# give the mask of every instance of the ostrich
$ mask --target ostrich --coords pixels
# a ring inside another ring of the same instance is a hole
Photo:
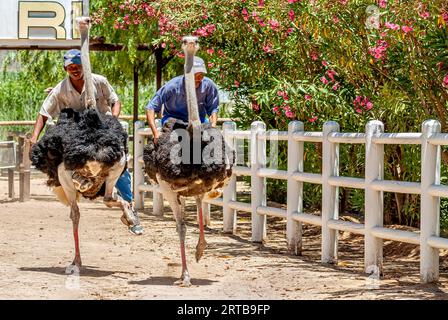
[[[54,127],[48,129],[43,137],[32,148],[31,159],[34,166],[48,176],[47,185],[53,187],[53,191],[61,202],[70,207],[70,217],[72,221],[75,246],[75,257],[72,263],[66,268],[66,273],[79,272],[82,265],[79,247],[78,228],[80,217],[80,212],[77,202],[81,196],[92,200],[102,195],[105,204],[109,207],[119,207],[123,210],[122,222],[128,225],[138,224],[138,217],[134,216],[124,200],[113,192],[116,183],[126,166],[127,142],[127,135],[118,120],[111,115],[102,115],[95,109],[96,103],[90,65],[88,36],[89,38],[90,19],[86,16],[77,20],[81,35],[81,56],[84,72],[86,99],[86,110],[78,112],[70,108],[63,109],[57,123]]]
[[[198,221],[200,233],[195,256],[197,263],[202,256],[206,245],[202,209],[202,202],[205,197],[214,198],[220,194],[219,189],[225,186],[231,175],[234,162],[234,151],[226,144],[220,131],[209,124],[201,124],[199,116],[193,68],[193,58],[199,47],[197,37],[187,36],[183,38],[182,48],[185,54],[185,83],[188,111],[188,123],[175,119],[169,119],[162,128],[162,132],[156,145],[151,139],[144,149],[144,155],[145,171],[152,182],[158,183],[164,196],[168,201],[172,209],[180,239],[180,243],[182,266],[182,273],[180,279],[173,284],[181,286],[191,286],[190,277],[187,267],[185,252],[185,246],[186,226],[184,220],[184,214],[180,201],[180,197],[195,197],[198,210]]]

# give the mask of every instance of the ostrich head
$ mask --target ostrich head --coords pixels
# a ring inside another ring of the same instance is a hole
[[[94,94],[94,86],[92,76],[90,60],[89,55],[89,32],[91,25],[91,21],[90,17],[80,17],[75,20],[79,29],[81,37],[81,59],[83,67],[86,95],[86,108],[96,108],[96,100]]]
[[[199,130],[201,123],[199,117],[195,85],[195,81],[193,69],[193,65],[194,57],[199,48],[198,38],[194,36],[184,36],[182,39],[182,48],[185,54],[185,63],[184,68],[185,76],[186,92],[188,109],[189,119],[189,124],[195,129]]]
[[[185,56],[189,55],[194,56],[197,52],[199,48],[198,39],[198,37],[194,36],[184,36],[182,39],[182,48],[185,54]]]

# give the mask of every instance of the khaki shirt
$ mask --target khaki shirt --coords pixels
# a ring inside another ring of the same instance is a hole
[[[77,111],[81,111],[85,109],[85,89],[84,87],[81,94],[75,89],[69,79],[68,77],[55,86],[45,100],[40,110],[40,114],[46,117],[51,121],[53,118],[58,117],[62,109],[69,107]],[[92,74],[94,85],[94,92],[96,99],[96,107],[100,113],[107,114],[105,113],[111,114],[111,107],[119,100],[117,95],[112,87],[104,76]]]

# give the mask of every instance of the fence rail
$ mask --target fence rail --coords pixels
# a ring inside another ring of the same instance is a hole
[[[276,132],[266,131],[264,122],[254,122],[251,126],[251,130],[237,130],[234,122],[224,122],[223,133],[226,143],[235,148],[237,140],[249,139],[250,167],[235,166],[229,184],[224,190],[222,198],[208,201],[203,207],[205,214],[209,214],[209,204],[223,206],[223,228],[225,232],[236,232],[236,211],[243,211],[251,213],[252,226],[252,241],[259,242],[266,236],[266,216],[285,218],[286,222],[287,243],[290,251],[298,253],[302,250],[302,223],[320,226],[322,231],[321,262],[332,263],[337,260],[337,247],[338,230],[364,235],[364,271],[369,273],[375,270],[381,273],[383,268],[383,240],[391,240],[420,245],[420,278],[423,283],[437,281],[439,277],[439,249],[448,249],[448,240],[439,236],[440,222],[440,197],[448,197],[448,186],[440,185],[440,147],[448,144],[448,134],[440,133],[440,122],[433,120],[423,122],[421,133],[384,133],[384,125],[379,121],[370,121],[366,126],[365,133],[344,133],[340,132],[338,123],[331,121],[325,123],[322,132],[305,132],[303,123],[296,121],[289,123],[288,131]],[[383,226],[383,192],[420,194],[421,200],[420,232],[413,232],[391,229]],[[385,144],[408,144],[421,145],[421,182],[411,182],[384,180],[384,148]],[[143,208],[142,191],[153,191],[154,214],[163,215],[163,197],[156,186],[145,186],[141,157],[143,152],[144,138],[150,135],[142,122],[136,122],[135,127],[136,137],[135,162],[135,198],[138,208]],[[339,220],[338,187],[363,189],[365,193],[365,220],[363,224]],[[365,178],[339,176],[339,147],[340,143],[365,145]],[[279,170],[266,167],[266,141],[288,141],[288,170]],[[269,207],[266,203],[266,178],[287,180],[287,209]],[[320,216],[303,212],[303,182],[322,185],[322,206]],[[322,173],[304,173],[304,142],[322,143]],[[251,176],[251,202],[247,203],[236,201],[236,176]]]

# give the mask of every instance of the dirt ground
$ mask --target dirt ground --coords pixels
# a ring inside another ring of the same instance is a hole
[[[170,209],[166,205],[164,217],[151,216],[150,199],[145,200],[146,207],[140,216],[146,232],[141,236],[133,236],[120,221],[120,211],[113,209],[108,209],[99,201],[81,201],[80,243],[83,266],[80,276],[65,274],[65,268],[73,259],[74,249],[69,209],[60,204],[46,186],[43,176],[32,173],[31,200],[24,203],[8,198],[6,177],[0,177],[0,299],[252,299],[448,299],[448,262],[444,252],[441,262],[441,279],[439,283],[427,285],[419,284],[418,267],[418,251],[416,246],[389,242],[385,243],[385,260],[384,277],[380,280],[367,278],[362,272],[363,254],[362,237],[341,233],[339,244],[339,259],[337,265],[324,265],[319,262],[320,248],[319,229],[305,226],[303,256],[288,255],[286,251],[285,222],[277,218],[268,219],[268,238],[263,245],[250,243],[250,215],[238,214],[238,229],[235,235],[222,234],[222,213],[218,207],[213,207],[211,227],[206,231],[207,246],[203,259],[197,264],[194,258],[194,251],[198,237],[198,230],[195,220],[195,205],[187,200],[187,258],[193,285],[187,289],[172,285],[181,272],[178,236]],[[19,190],[16,182],[16,195]]]

